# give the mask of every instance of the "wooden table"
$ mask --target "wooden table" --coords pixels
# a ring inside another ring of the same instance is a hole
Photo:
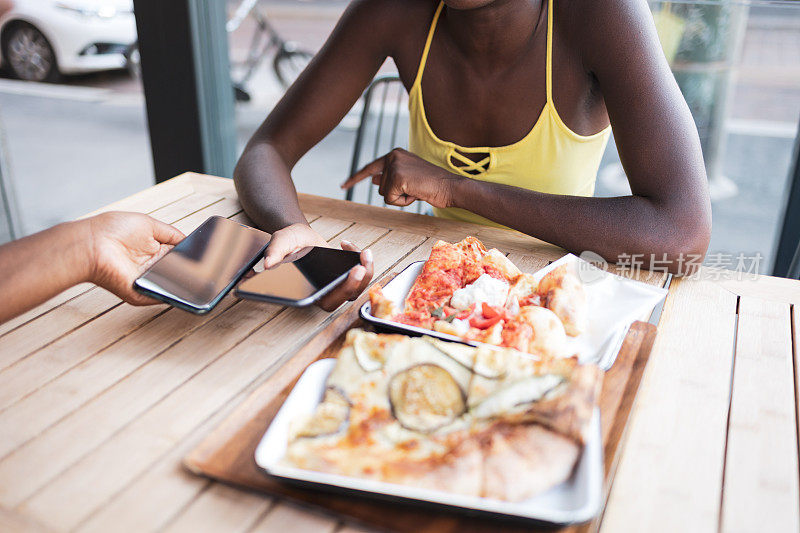
[[[25,315],[0,326],[0,531],[33,530],[122,531],[340,531],[356,529],[337,518],[187,474],[180,459],[311,336],[336,317],[315,309],[290,309],[227,298],[210,315],[199,317],[163,306],[136,308],[99,289],[84,284],[67,291]],[[755,281],[673,280],[662,316],[659,331],[623,440],[623,451],[598,528],[602,531],[797,531],[800,527],[797,421],[797,368],[795,364],[800,328],[800,282],[762,277]],[[532,271],[563,254],[561,250],[521,234],[304,195],[300,204],[314,228],[331,241],[346,239],[373,249],[378,274],[425,257],[435,237],[457,241],[469,233],[507,252],[525,270]],[[245,220],[230,180],[187,173],[102,209],[144,211],[189,233],[211,214]],[[643,273],[646,281],[659,283],[660,276]]]

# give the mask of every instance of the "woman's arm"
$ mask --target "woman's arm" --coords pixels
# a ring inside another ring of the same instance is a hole
[[[305,246],[327,246],[326,241],[309,226],[299,206],[297,195],[290,173],[297,161],[336,126],[358,99],[387,57],[393,54],[395,40],[402,34],[405,4],[390,0],[358,0],[350,4],[323,47],[250,139],[234,171],[234,179],[239,198],[248,216],[261,228],[273,234],[265,256],[265,266],[269,267],[279,262],[287,255]],[[353,268],[345,281],[325,297],[319,304],[323,309],[333,310],[346,300],[353,300],[368,286],[373,273],[372,256],[368,249],[361,254],[362,265]],[[358,249],[350,243],[342,243],[343,249],[354,250]]]
[[[438,207],[459,207],[577,253],[590,249],[615,263],[623,255],[638,256],[646,268],[653,257],[660,262],[666,258],[671,271],[678,272],[692,256],[703,257],[707,248],[711,230],[710,204],[700,144],[692,117],[663,56],[646,3],[635,0],[600,2],[577,0],[568,6],[583,19],[585,41],[580,44],[586,58],[587,68],[596,75],[608,110],[622,161],[633,195],[613,198],[592,198],[552,195],[464,178],[427,163],[403,150],[396,150],[366,167],[345,183],[347,187],[371,175],[388,202],[406,206],[416,198],[427,201]]]
[[[159,303],[134,291],[132,285],[136,278],[184,237],[180,231],[148,216],[136,213],[106,213],[87,219],[61,224],[28,237],[0,246],[0,302],[0,323],[20,314],[78,283],[91,282],[103,287],[135,306]]]
[[[273,232],[294,224],[307,224],[300,209],[290,172],[299,159],[334,128],[358,99],[390,53],[397,24],[391,25],[392,13],[398,11],[397,2],[382,0],[355,1],[348,7],[325,44],[306,69],[286,93],[248,143],[235,169],[234,178],[239,197],[248,216],[263,230]]]

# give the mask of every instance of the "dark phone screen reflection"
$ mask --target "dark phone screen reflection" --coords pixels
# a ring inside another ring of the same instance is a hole
[[[207,305],[241,275],[246,267],[258,256],[269,241],[269,235],[257,229],[245,226],[221,217],[211,217],[149,269],[142,277],[175,297],[199,306]]]
[[[285,258],[283,262],[241,283],[238,291],[259,294],[289,300],[302,300],[311,296],[335,281],[353,267],[360,264],[360,254],[356,252],[320,247],[310,247],[301,250]]]

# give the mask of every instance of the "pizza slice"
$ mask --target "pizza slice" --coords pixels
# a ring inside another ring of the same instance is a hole
[[[437,241],[405,299],[402,311],[383,295],[381,288],[372,288],[370,295],[373,316],[456,336],[462,339],[513,348],[531,353],[552,356],[568,356],[566,336],[578,336],[587,328],[588,306],[585,291],[579,279],[563,267],[552,270],[538,283],[533,275],[523,273],[498,249],[487,249],[475,237],[468,237],[457,244]]]
[[[484,346],[477,348],[430,338],[411,338],[398,335],[381,335],[351,329],[327,382],[323,398],[313,413],[294,422],[285,460],[302,468],[450,492],[513,501],[529,498],[569,478],[586,440],[586,432],[598,397],[601,372],[596,367],[579,365],[576,360],[535,357],[513,350]]]

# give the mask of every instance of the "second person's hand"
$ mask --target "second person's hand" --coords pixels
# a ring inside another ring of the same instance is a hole
[[[361,251],[353,244],[347,241],[342,241],[341,246],[343,250],[360,251],[361,264],[352,268],[344,281],[321,299],[317,305],[327,311],[331,311],[339,307],[343,302],[356,299],[370,283],[373,275],[373,265],[372,254],[369,249]],[[286,256],[298,251],[303,248],[311,246],[330,247],[326,240],[307,224],[297,223],[275,232],[272,237],[265,253],[265,268],[270,268],[281,262]]]

